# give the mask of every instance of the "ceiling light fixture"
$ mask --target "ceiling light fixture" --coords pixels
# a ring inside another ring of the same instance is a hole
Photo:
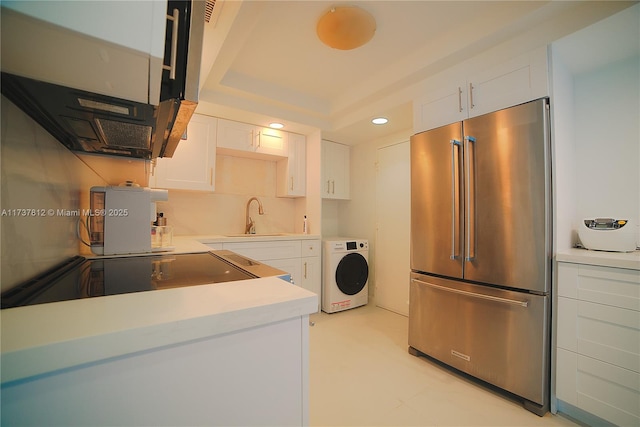
[[[269,124],[269,127],[275,129],[280,129],[284,128],[284,124],[275,122]]]
[[[376,22],[373,16],[368,12],[356,6],[334,6],[318,20],[316,31],[320,40],[329,47],[342,50],[349,50],[354,49],[363,45],[370,41],[376,30]]]
[[[378,125],[382,125],[387,123],[388,121],[388,119],[383,117],[380,117],[372,119],[372,123]]]

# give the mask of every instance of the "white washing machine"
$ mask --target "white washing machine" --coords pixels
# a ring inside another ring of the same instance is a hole
[[[322,298],[322,312],[333,313],[365,305],[368,301],[368,279],[369,275],[368,256],[368,241],[363,239],[343,238],[328,238],[323,241],[323,275]]]

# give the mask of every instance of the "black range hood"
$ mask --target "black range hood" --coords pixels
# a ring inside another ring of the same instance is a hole
[[[69,88],[9,74],[2,72],[1,81],[2,93],[37,122],[70,150],[88,153],[124,156],[134,158],[150,159],[158,157],[171,157],[178,141],[169,146],[169,138],[181,101],[177,99],[164,100],[157,106],[135,102]]]
[[[3,59],[0,89],[3,94],[69,149],[78,152],[148,159],[159,157],[172,157],[196,108],[198,99],[200,66],[205,20],[205,1],[177,1],[169,0],[167,4],[164,61],[151,59],[149,65],[149,99],[143,102],[121,98],[74,87],[73,77],[63,84],[58,84],[59,76],[48,79],[46,59],[43,51],[59,52],[81,64],[89,58],[80,54],[70,56],[73,49],[57,41],[57,34],[65,34],[60,40],[81,40],[84,46],[89,45],[89,55],[102,51],[102,41],[66,30],[2,7],[3,27],[2,41]],[[116,69],[120,79],[127,79],[127,66]],[[49,32],[37,37],[41,28]],[[151,91],[156,93],[156,99],[152,101]],[[74,68],[74,74],[83,72]],[[157,80],[151,79],[153,75],[159,76]]]

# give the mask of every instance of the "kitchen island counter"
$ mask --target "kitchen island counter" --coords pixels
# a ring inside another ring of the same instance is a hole
[[[5,309],[1,311],[2,351],[1,358],[3,387],[8,383],[25,380],[32,377],[146,351],[237,331],[306,315],[317,310],[317,295],[274,277],[108,296]]]
[[[308,314],[317,311],[317,295],[275,277],[264,278],[108,296],[4,309],[0,312],[2,333],[2,398],[1,425],[254,425],[262,423],[273,425],[308,425]]]

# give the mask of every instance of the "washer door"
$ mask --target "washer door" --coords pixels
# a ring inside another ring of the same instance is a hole
[[[335,277],[337,286],[341,292],[347,295],[354,295],[360,292],[367,283],[369,270],[367,261],[360,253],[350,253],[343,257],[340,261],[336,269]]]

